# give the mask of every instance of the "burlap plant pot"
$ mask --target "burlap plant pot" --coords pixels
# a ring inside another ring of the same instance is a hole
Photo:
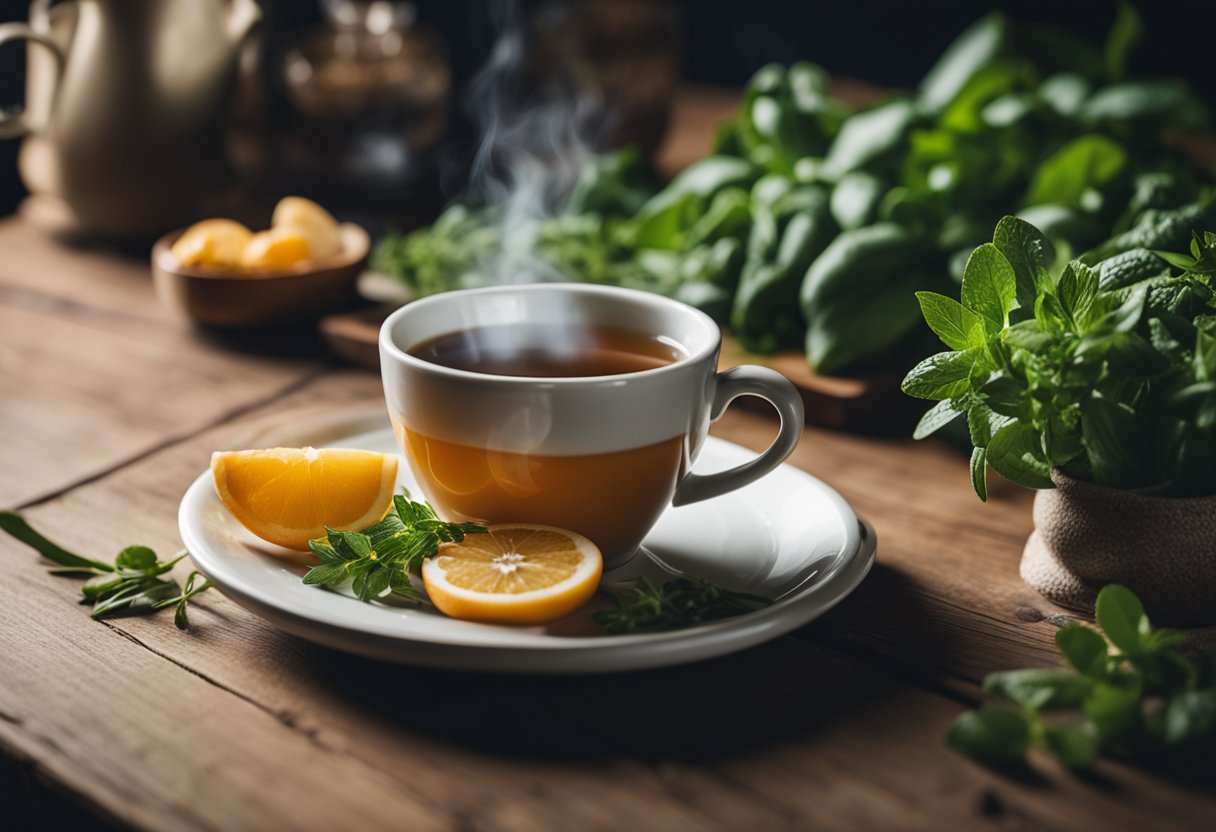
[[[1035,528],[1026,545],[1020,567],[1022,579],[1048,599],[1063,606],[1091,611],[1098,590],[1107,583],[1121,583],[1139,595],[1155,625],[1198,626],[1216,624],[1216,496],[1193,498],[1171,498],[1147,496],[1078,480],[1053,471],[1054,490],[1039,490],[1034,499]]]

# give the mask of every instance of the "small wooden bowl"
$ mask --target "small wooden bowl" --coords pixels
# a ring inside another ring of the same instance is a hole
[[[344,223],[340,227],[344,250],[341,254],[288,269],[243,272],[180,265],[169,249],[186,229],[170,232],[156,242],[152,250],[151,264],[156,292],[162,302],[182,318],[208,326],[237,328],[314,321],[324,314],[348,307],[357,300],[356,282],[369,254],[370,236],[358,225]]]

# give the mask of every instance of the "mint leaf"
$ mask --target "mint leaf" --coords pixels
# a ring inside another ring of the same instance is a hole
[[[154,551],[146,546],[131,546],[122,550],[116,558],[115,565],[118,569],[141,572],[145,572],[156,567],[158,559]]]
[[[976,248],[967,260],[961,288],[962,305],[981,316],[989,333],[994,335],[1008,324],[1008,314],[1014,303],[1016,292],[1016,279],[1013,268],[1008,259],[990,242]]]
[[[1100,685],[1083,704],[1082,709],[1085,715],[1095,727],[1099,739],[1106,745],[1127,748],[1139,739],[1143,728],[1143,717],[1140,707],[1140,696],[1138,691]]]
[[[1123,146],[1108,137],[1095,133],[1071,140],[1040,164],[1033,177],[1025,202],[1026,206],[1055,204],[1081,208],[1083,197],[1087,190],[1101,188],[1121,173],[1127,164],[1127,153]]]
[[[342,583],[351,576],[344,561],[336,563],[325,563],[311,568],[303,579],[303,584],[327,587],[333,587]]]
[[[1113,645],[1126,655],[1131,656],[1141,653],[1144,637],[1150,632],[1150,624],[1140,600],[1127,588],[1117,584],[1109,584],[1099,591],[1095,605],[1095,619]]]
[[[982,447],[974,447],[970,460],[970,475],[974,491],[981,500],[986,502],[988,497],[986,482],[987,463],[986,458],[986,449]]]
[[[1143,37],[1143,25],[1134,5],[1126,0],[1120,0],[1115,18],[1104,48],[1104,64],[1108,78],[1113,81],[1121,80],[1125,74],[1129,55]]]
[[[1030,746],[1031,736],[1029,721],[1021,712],[1005,708],[986,706],[978,710],[965,712],[958,717],[947,733],[946,741],[949,746],[976,759],[993,764],[1008,764],[1022,760]]]
[[[932,292],[923,291],[915,293],[926,322],[947,347],[959,351],[984,347],[987,341],[984,322],[981,317],[951,298]]]
[[[1205,748],[1210,749],[1216,741],[1216,687],[1203,690],[1189,690],[1180,692],[1170,699],[1163,716],[1163,739],[1167,745],[1177,747],[1192,747],[1198,750]]]
[[[1092,680],[1067,670],[1057,669],[1026,669],[1001,672],[990,674],[984,679],[984,690],[991,694],[1001,696],[1033,710],[1078,706],[1090,694],[1094,684]]]
[[[1050,478],[1050,469],[1044,458],[1038,432],[1031,426],[1021,422],[1013,422],[997,430],[987,446],[987,462],[1006,479],[1030,488],[1050,488],[1054,486]]]
[[[926,412],[919,421],[913,433],[913,439],[923,439],[934,433],[961,415],[963,411],[951,399],[945,399],[940,401]]]
[[[1064,311],[1080,333],[1087,331],[1091,312],[1098,290],[1098,272],[1076,261],[1067,264],[1056,286],[1056,294]]]
[[[1064,725],[1049,728],[1046,733],[1046,742],[1063,766],[1072,771],[1081,771],[1090,768],[1097,758],[1099,747],[1092,731],[1085,726]]]
[[[970,376],[979,354],[979,349],[959,352],[943,352],[926,358],[910,371],[900,387],[905,393],[919,398],[932,399],[950,398],[959,395],[968,389]]]
[[[1116,488],[1130,488],[1146,484],[1141,468],[1142,460],[1148,459],[1149,442],[1133,413],[1122,405],[1107,399],[1093,397],[1081,402],[1082,433],[1089,462],[1096,482]]]
[[[1045,275],[1045,267],[1055,258],[1052,245],[1039,229],[1024,220],[1011,216],[1005,216],[997,224],[993,237],[993,244],[1006,258],[1014,270],[1016,283],[1016,296],[1019,306],[1033,314],[1037,288]]]
[[[1097,632],[1087,627],[1079,625],[1070,625],[1057,631],[1055,641],[1065,659],[1079,672],[1094,677],[1101,675],[1108,652],[1106,640]]]

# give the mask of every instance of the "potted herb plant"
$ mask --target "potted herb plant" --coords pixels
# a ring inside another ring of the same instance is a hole
[[[1021,577],[1044,596],[1067,607],[1090,608],[1101,585],[1120,582],[1135,591],[1155,617],[1181,626],[1216,623],[1216,305],[1213,278],[1216,273],[1216,233],[1195,234],[1188,254],[1167,253],[1185,247],[1195,225],[1213,227],[1210,202],[1171,211],[1149,211],[1132,229],[1059,268],[1053,264],[1052,245],[1036,227],[1010,216],[998,223],[992,242],[976,247],[966,264],[960,302],[936,293],[917,293],[925,320],[950,350],[926,358],[907,375],[902,388],[910,395],[938,401],[916,428],[918,439],[964,415],[972,443],[971,478],[977,494],[985,500],[988,466],[1013,482],[1039,489],[1034,506],[1035,529],[1025,546]]]

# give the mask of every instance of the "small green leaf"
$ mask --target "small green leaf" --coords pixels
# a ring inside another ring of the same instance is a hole
[[[329,543],[337,553],[347,560],[354,560],[368,557],[374,551],[370,540],[365,534],[358,532],[333,530],[327,527],[326,530]]]
[[[951,399],[945,399],[940,401],[927,411],[920,419],[913,433],[913,438],[919,440],[928,437],[961,415],[962,411]]]
[[[340,584],[351,576],[344,561],[335,563],[328,563],[312,567],[304,577],[302,582],[308,585],[322,586],[331,588]]]
[[[989,333],[994,334],[1004,328],[1008,321],[1008,314],[1014,304],[1017,286],[1014,270],[1008,259],[990,242],[976,248],[968,259],[964,271],[961,293],[962,305],[981,316]]]
[[[1163,740],[1169,746],[1210,750],[1216,743],[1216,687],[1203,690],[1187,690],[1178,693],[1171,698],[1166,708],[1163,720]]]
[[[86,558],[68,551],[50,541],[32,528],[21,515],[11,511],[0,511],[0,529],[38,552],[43,557],[61,566],[80,569],[87,572],[94,571],[113,572],[115,566]]]
[[[979,357],[981,350],[967,350],[969,351],[939,353],[923,360],[907,374],[901,388],[906,394],[920,398],[931,399],[945,399],[959,395],[968,389],[971,371]]]
[[[986,447],[995,433],[1013,420],[1007,416],[1000,415],[983,403],[977,403],[970,407],[967,414],[968,428],[972,444],[978,447]]]
[[[1185,270],[1189,270],[1195,266],[1197,262],[1197,258],[1181,254],[1164,251],[1154,251],[1153,253],[1162,259],[1166,260],[1169,264],[1177,268]]]
[[[1100,675],[1108,650],[1106,641],[1099,633],[1088,627],[1077,625],[1069,625],[1058,630],[1055,637],[1056,644],[1069,664],[1079,672],[1091,676]]]
[[[1001,765],[1024,760],[1031,739],[1029,722],[1021,712],[1005,708],[986,706],[979,710],[965,712],[958,717],[947,734],[946,741],[949,746],[967,755],[984,762]]]
[[[1098,744],[1090,727],[1082,725],[1063,725],[1049,728],[1046,733],[1046,742],[1062,765],[1070,771],[1082,771],[1091,767],[1098,756]]]
[[[1126,0],[1120,0],[1115,19],[1113,23],[1104,48],[1104,62],[1108,78],[1115,81],[1121,80],[1125,75],[1129,54],[1143,38],[1143,26],[1139,15],[1134,5]]]
[[[984,681],[984,690],[991,694],[1001,696],[1033,710],[1078,706],[1091,692],[1094,682],[1087,677],[1062,669],[1023,669],[989,674]]]
[[[1057,296],[1063,309],[1080,333],[1087,331],[1091,308],[1098,293],[1098,273],[1077,261],[1067,264],[1057,284]]]
[[[1143,717],[1140,707],[1140,697],[1138,691],[1099,685],[1083,704],[1082,709],[1086,716],[1094,726],[1099,740],[1105,745],[1125,747],[1136,742],[1143,729]]]
[[[1137,655],[1142,651],[1143,639],[1150,631],[1150,625],[1139,598],[1128,589],[1118,584],[1108,584],[1099,591],[1095,605],[1095,619],[1111,643],[1126,655]]]
[[[346,560],[325,538],[309,540],[308,545],[311,551],[322,561],[326,563],[341,563]]]
[[[987,461],[997,472],[1010,481],[1032,488],[1052,488],[1053,484],[1050,478],[1050,469],[1044,457],[1038,432],[1030,425],[1020,422],[1013,422],[997,430],[987,446]]]
[[[1081,401],[1082,429],[1088,459],[1097,482],[1114,488],[1129,488],[1146,485],[1143,465],[1152,458],[1147,453],[1149,442],[1134,413],[1121,404],[1103,398],[1091,397]]]
[[[1012,216],[1005,216],[997,224],[993,237],[993,244],[1006,258],[1014,270],[1016,282],[1016,297],[1020,306],[1029,312],[1033,313],[1039,274],[1054,258],[1053,246],[1038,228],[1023,220]]]
[[[951,298],[934,292],[923,291],[915,293],[927,324],[936,333],[946,346],[959,351],[984,347],[987,341],[984,322],[981,317]]]
[[[986,472],[987,468],[985,447],[974,447],[970,460],[970,475],[974,491],[982,501],[986,502],[988,497],[986,482]]]
[[[1043,161],[1035,172],[1025,202],[1027,206],[1054,204],[1082,208],[1083,197],[1087,190],[1102,187],[1121,173],[1127,164],[1127,152],[1119,143],[1103,135],[1094,133],[1073,139]]]
[[[154,551],[147,546],[131,546],[122,550],[116,558],[115,565],[118,569],[139,572],[145,572],[155,568],[158,560]]]

